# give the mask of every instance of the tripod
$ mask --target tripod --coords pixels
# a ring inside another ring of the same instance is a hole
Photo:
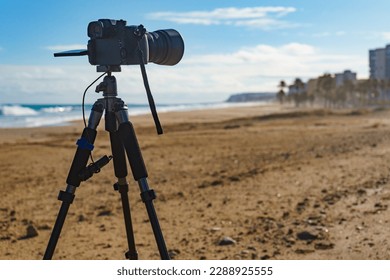
[[[126,154],[130,164],[131,170],[134,178],[138,183],[142,200],[145,204],[154,235],[157,244],[161,259],[166,260],[170,259],[156,213],[153,202],[156,197],[153,189],[150,189],[147,181],[148,174],[142,156],[133,126],[129,120],[127,106],[120,98],[117,98],[117,87],[115,77],[108,71],[102,83],[97,86],[96,92],[103,91],[103,98],[98,99],[94,104],[92,108],[88,124],[84,129],[81,137],[77,142],[78,146],[66,181],[67,187],[65,191],[60,191],[58,198],[62,203],[47,247],[43,259],[47,260],[52,258],[57,243],[70,206],[74,200],[75,192],[81,181],[85,181],[98,171],[112,159],[114,167],[115,175],[118,180],[114,185],[114,189],[120,193],[125,224],[128,246],[129,250],[125,254],[126,259],[133,260],[138,260],[138,255],[135,244],[128,195],[128,184],[126,178],[127,174],[126,159]],[[109,132],[112,153],[112,157],[105,156],[86,167],[97,133],[96,129],[105,110],[105,130]]]

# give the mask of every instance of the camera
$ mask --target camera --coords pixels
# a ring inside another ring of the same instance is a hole
[[[125,20],[100,19],[97,21],[90,22],[87,29],[87,33],[90,38],[88,42],[87,50],[80,50],[68,51],[54,54],[54,56],[73,56],[88,55],[90,65],[107,66],[132,65],[137,65],[141,64],[139,50],[142,52],[142,63],[145,64],[151,62],[161,65],[175,65],[182,59],[184,52],[184,41],[180,34],[174,29],[165,29],[152,32],[147,32],[142,25],[138,26],[132,25],[127,27]]]
[[[88,26],[88,35],[91,39],[88,42],[88,51],[90,64],[95,65],[135,65],[140,64],[138,53],[138,46],[142,51],[144,63],[151,62],[163,65],[176,65],[181,59],[184,52],[184,43],[182,38],[178,32],[172,29],[160,30],[153,32],[147,32],[144,29],[145,35],[140,38],[138,32],[142,32],[143,26],[126,26],[126,21],[122,20],[99,19],[98,21],[90,22]]]

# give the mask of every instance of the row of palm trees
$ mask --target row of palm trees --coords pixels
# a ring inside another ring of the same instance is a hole
[[[330,74],[327,73],[315,79],[311,79],[305,84],[300,78],[296,78],[291,85],[287,85],[283,79],[278,86],[279,90],[276,96],[280,103],[293,102],[297,107],[308,104],[313,105],[314,103],[321,104],[325,107],[357,107],[378,104],[383,105],[390,104],[390,81],[388,80],[369,79],[361,80],[351,80],[347,79],[343,81],[341,85],[336,85],[336,79]]]

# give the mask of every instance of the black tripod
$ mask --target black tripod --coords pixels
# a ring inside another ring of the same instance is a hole
[[[75,197],[74,193],[81,182],[88,179],[110,161],[111,157],[105,156],[93,163],[87,166],[88,161],[97,133],[96,129],[101,119],[103,113],[105,110],[105,130],[109,132],[110,138],[115,175],[118,179],[118,183],[114,184],[114,189],[120,193],[121,197],[126,231],[129,250],[125,255],[126,259],[134,260],[138,259],[138,255],[135,244],[128,197],[128,184],[126,179],[127,173],[125,150],[131,168],[134,179],[138,182],[142,200],[145,204],[161,258],[164,260],[170,259],[156,213],[153,203],[155,198],[155,194],[153,190],[149,188],[147,180],[148,174],[141,153],[133,126],[129,120],[127,106],[120,98],[117,98],[117,87],[115,77],[108,71],[103,81],[97,86],[96,92],[103,91],[103,98],[97,100],[93,105],[87,127],[83,131],[81,138],[77,142],[78,146],[66,181],[67,187],[65,191],[60,191],[58,198],[62,203],[43,259],[47,260],[52,258],[57,243],[69,208]]]

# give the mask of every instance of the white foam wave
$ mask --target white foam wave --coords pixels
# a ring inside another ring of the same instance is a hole
[[[19,127],[31,127],[52,126],[64,126],[68,125],[71,121],[79,120],[81,118],[78,116],[69,116],[65,117],[53,117],[55,118],[39,117],[27,118],[22,122],[21,122]],[[15,124],[13,127],[17,127]]]
[[[47,113],[60,113],[69,112],[73,110],[73,107],[71,106],[58,106],[54,107],[42,108],[41,111]]]
[[[246,102],[231,102],[209,103],[187,104],[183,104],[164,106],[158,107],[157,110],[162,113],[164,112],[181,111],[202,110],[207,109],[221,109],[235,107],[248,107],[262,105],[266,105],[273,101],[271,100],[266,100],[268,101]]]
[[[1,115],[8,116],[29,116],[38,115],[38,112],[30,108],[21,106],[19,105],[3,105],[1,106],[0,107],[0,111]]]
[[[68,106],[56,105],[38,108],[41,106],[35,106],[36,110],[20,105],[0,105],[0,128],[24,127],[57,126],[68,125],[70,121],[82,119],[81,108],[80,106]],[[270,102],[262,101],[261,102],[249,103],[227,103],[223,102],[219,103],[178,104],[157,105],[157,108],[158,113],[177,111],[184,111],[208,109],[220,109],[232,107],[239,107],[259,105],[265,105]],[[130,104],[128,113],[131,116],[146,114],[150,114],[149,106],[145,105],[132,105]],[[86,111],[86,117],[88,118],[89,107]]]

